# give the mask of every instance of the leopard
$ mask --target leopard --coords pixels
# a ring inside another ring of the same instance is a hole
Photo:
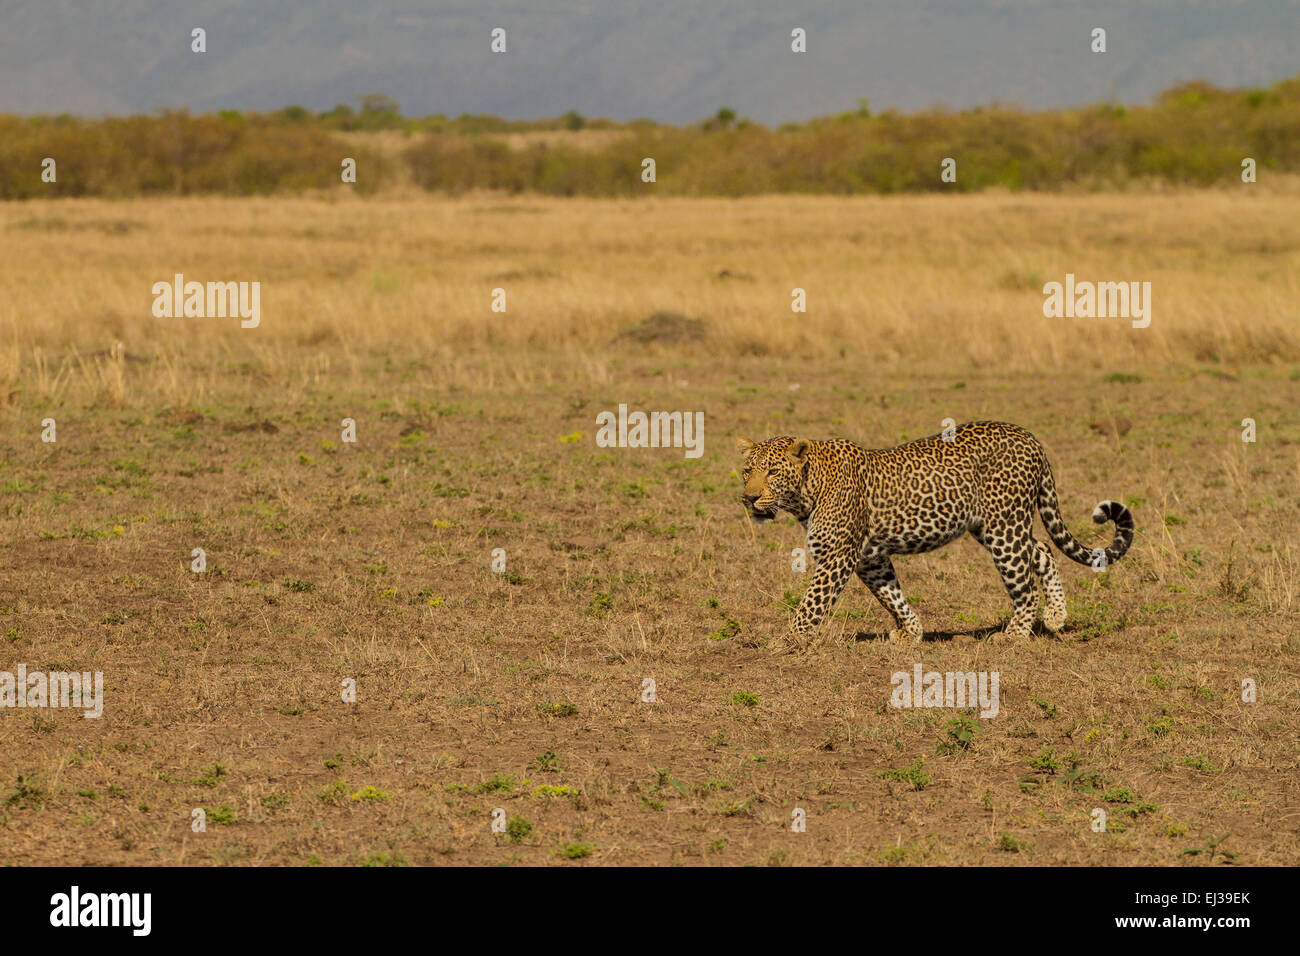
[[[1114,536],[1108,547],[1088,549],[1074,537],[1061,518],[1053,473],[1043,446],[1026,428],[1006,422],[975,421],[958,425],[949,421],[943,432],[893,447],[872,449],[843,438],[821,440],[779,435],[757,443],[740,436],[736,447],[744,458],[741,500],[754,523],[765,524],[788,512],[803,526],[814,571],[785,634],[770,642],[773,653],[793,653],[805,650],[855,574],[894,620],[885,639],[922,641],[925,629],[903,593],[891,556],[926,553],[944,546],[968,533],[989,552],[1013,605],[1004,630],[989,634],[991,640],[1022,640],[1031,635],[1042,600],[1042,626],[1051,635],[1058,635],[1066,621],[1066,605],[1060,573],[1050,548],[1034,536],[1034,512],[1038,513],[1052,543],[1069,559],[1102,572],[1121,559],[1132,545],[1136,528],[1131,509],[1116,500],[1100,501],[1091,515],[1095,524],[1115,523]]]

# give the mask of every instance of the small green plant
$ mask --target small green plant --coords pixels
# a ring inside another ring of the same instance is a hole
[[[879,853],[878,858],[881,862],[887,865],[898,865],[903,864],[907,861],[911,846],[907,846],[897,845],[898,846],[889,847]]]
[[[1068,616],[1074,620],[1074,631],[1079,641],[1086,642],[1103,637],[1126,626],[1127,620],[1125,615],[1116,611],[1112,606],[1103,601],[1080,601],[1071,603]],[[1103,575],[1101,580],[1110,580]]]
[[[877,776],[883,779],[907,783],[916,791],[923,790],[931,781],[931,776],[923,770],[924,758],[919,756],[915,762],[904,768],[892,768],[876,772]]]
[[[1169,735],[1174,729],[1173,719],[1167,716],[1162,716],[1147,726],[1147,732],[1156,737],[1163,737]]]
[[[711,780],[696,784],[693,789],[696,794],[704,796],[721,791],[729,791],[733,789],[731,782],[724,780]]]
[[[219,762],[217,762],[208,770],[202,773],[192,781],[193,784],[206,787],[215,787],[221,777],[228,774],[228,768]]]
[[[1160,809],[1157,805],[1149,801],[1142,801],[1128,806],[1123,807],[1121,811],[1135,819],[1143,815],[1156,813]]]
[[[561,701],[538,706],[539,713],[545,716],[559,717],[559,718],[577,715],[579,711],[576,705],[567,701]]]
[[[1180,856],[1194,856],[1207,855],[1211,863],[1216,855],[1230,861],[1236,859],[1236,854],[1230,851],[1220,849],[1220,845],[1227,839],[1228,833],[1218,837],[1211,837],[1201,846],[1188,848],[1181,851]]]
[[[510,842],[516,844],[520,843],[533,832],[534,825],[522,817],[516,816],[508,820],[505,833]]]
[[[508,792],[514,789],[517,784],[514,778],[506,774],[498,773],[476,786],[473,791],[480,793],[489,793]]]
[[[613,607],[613,598],[609,593],[601,591],[596,593],[592,600],[586,608],[586,613],[590,616],[600,618]]]
[[[539,772],[556,772],[560,769],[558,759],[553,750],[548,749],[538,756],[533,762],[530,769]]]
[[[391,795],[371,785],[366,785],[349,796],[349,799],[354,802],[376,802],[388,799]]]
[[[960,715],[947,723],[945,727],[947,739],[940,742],[937,749],[937,754],[950,756],[960,752],[967,752],[970,748],[979,729],[977,721],[967,715]]]
[[[1057,758],[1052,748],[1044,746],[1041,750],[1039,755],[1034,758],[1030,761],[1030,767],[1036,771],[1054,774],[1061,769],[1061,763]]]
[[[1084,767],[1076,755],[1072,751],[1068,758],[1070,766],[1065,774],[1064,779],[1067,786],[1085,793],[1093,793],[1102,789],[1104,785],[1102,778],[1095,768]]]
[[[589,856],[594,852],[595,848],[593,844],[582,842],[569,843],[560,850],[560,855],[566,859],[581,859]]]
[[[217,807],[205,807],[207,822],[216,825],[231,825],[235,823],[236,819],[236,814],[232,807],[223,804]]]
[[[320,802],[330,805],[336,805],[342,797],[346,796],[347,790],[347,785],[342,781],[336,781],[318,793],[317,797]]]
[[[708,639],[717,641],[724,640],[739,635],[742,631],[742,625],[732,617],[727,617],[723,627],[718,630],[707,635]]]
[[[645,485],[638,481],[629,481],[618,484],[617,491],[627,497],[635,500],[646,497],[649,492]]]
[[[761,702],[759,695],[750,692],[740,691],[734,693],[727,698],[728,703],[752,707],[758,706]]]
[[[1026,845],[1009,834],[1003,832],[997,842],[996,847],[1003,852],[1018,853],[1025,849]]]
[[[578,790],[568,785],[540,785],[534,789],[534,795],[541,796],[552,796],[561,797],[574,796],[578,794]]]

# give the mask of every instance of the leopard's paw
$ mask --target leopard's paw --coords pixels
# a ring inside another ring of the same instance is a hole
[[[803,653],[812,645],[809,638],[792,632],[775,639],[769,645],[769,652],[773,655],[790,655]]]
[[[1001,631],[996,631],[989,635],[990,642],[1003,643],[1015,643],[1029,638],[1032,633],[1031,629],[1021,626],[1009,625]]]
[[[921,644],[924,633],[922,627],[908,627],[904,626],[890,630],[887,634],[887,640],[892,643],[897,642],[909,642],[915,644]]]

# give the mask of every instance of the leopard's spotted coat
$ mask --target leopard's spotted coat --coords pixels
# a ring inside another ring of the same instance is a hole
[[[1005,634],[1017,638],[1030,634],[1037,606],[1039,582],[1047,594],[1043,622],[1048,631],[1060,631],[1065,619],[1065,601],[1058,570],[1049,548],[1033,537],[1034,511],[1040,513],[1050,539],[1068,558],[1099,568],[1119,560],[1133,543],[1134,521],[1128,508],[1116,501],[1102,501],[1092,513],[1095,523],[1116,522],[1114,540],[1104,551],[1087,549],[1071,535],[1060,516],[1053,474],[1042,446],[1025,428],[1003,422],[972,422],[958,426],[946,436],[936,435],[887,449],[867,449],[845,439],[817,441],[780,435],[757,444],[741,437],[738,444],[745,457],[743,498],[756,521],[772,520],[780,509],[790,512],[804,525],[815,566],[813,578],[795,613],[789,637],[777,649],[804,646],[855,573],[892,616],[896,625],[889,638],[906,634],[919,642],[924,629],[906,600],[889,557],[895,554],[913,554],[934,550],[969,532],[990,552],[1014,605]]]

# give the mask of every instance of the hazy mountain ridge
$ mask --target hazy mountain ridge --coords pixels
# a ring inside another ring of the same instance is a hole
[[[296,102],[318,111],[370,91],[392,94],[408,115],[486,113],[523,118],[577,111],[624,120],[643,115],[671,123],[698,119],[725,105],[762,122],[781,122],[847,109],[866,96],[876,108],[962,107],[1000,101],[1045,108],[1100,100],[1143,101],[1178,81],[1202,77],[1222,86],[1259,86],[1300,71],[1300,61],[1289,48],[1300,27],[1300,4],[1293,0],[1162,0],[1074,4],[1029,0],[919,0],[907,4],[840,0],[819,3],[653,0],[548,0],[545,10],[531,3],[389,3],[360,8],[344,0],[255,4],[238,0],[123,0],[87,10],[78,0],[7,0],[0,10],[0,111],[26,113],[128,114],[163,107],[269,109]],[[488,52],[489,30],[497,25],[508,30],[509,50],[504,56]],[[791,54],[788,39],[794,25],[808,30],[808,53]],[[1087,47],[1094,25],[1108,30],[1108,53],[1092,54]],[[207,29],[208,53],[190,53],[190,30]]]

